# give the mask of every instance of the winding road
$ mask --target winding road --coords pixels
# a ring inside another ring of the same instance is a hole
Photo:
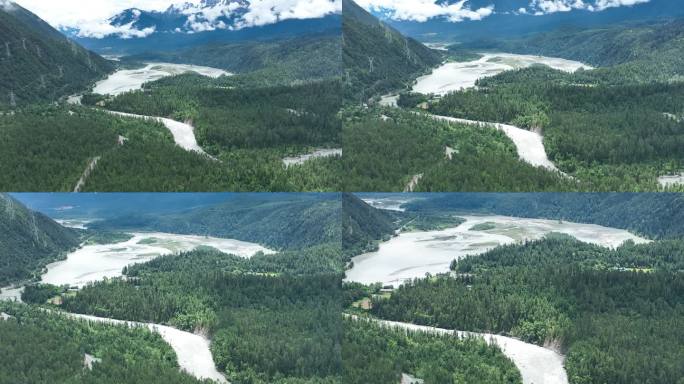
[[[563,365],[564,356],[552,350],[509,337],[494,334],[459,331],[385,320],[371,319],[363,319],[357,316],[345,315],[345,317],[358,321],[370,321],[387,328],[402,329],[411,331],[431,333],[441,335],[454,335],[461,338],[470,337],[482,337],[489,345],[497,345],[505,355],[514,363],[521,373],[523,384],[568,384],[567,374]]]

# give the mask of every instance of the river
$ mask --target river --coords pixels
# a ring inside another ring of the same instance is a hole
[[[426,273],[435,274],[448,272],[452,261],[468,255],[479,255],[500,245],[539,239],[552,232],[564,233],[574,237],[581,241],[611,248],[617,247],[628,239],[638,243],[644,243],[649,241],[625,230],[612,228],[591,224],[582,224],[555,220],[535,219],[488,215],[482,216],[458,216],[467,220],[459,226],[437,231],[413,232],[404,232],[381,244],[377,251],[363,254],[353,258],[353,267],[346,272],[346,280],[368,284],[379,282],[386,286],[397,286],[416,278],[423,278]],[[475,224],[492,223],[495,228],[488,230],[470,230]]]
[[[106,110],[105,112],[118,116],[154,121],[162,123],[171,133],[176,144],[187,151],[192,151],[209,156],[198,144],[194,133],[194,127],[189,124],[176,121],[168,118],[147,116],[121,112]]]
[[[233,74],[220,69],[208,67],[183,64],[163,63],[145,63],[145,67],[139,69],[127,70],[118,70],[103,80],[96,83],[93,92],[99,94],[115,96],[127,92],[140,89],[144,83],[158,80],[162,78],[192,72],[205,76],[216,78],[224,75],[229,76]]]
[[[24,287],[22,286],[15,287],[11,286],[5,287],[0,289],[0,301],[11,301],[22,302],[21,297],[22,291],[23,293]]]
[[[543,137],[537,133],[510,125],[498,123],[491,123],[457,118],[445,116],[433,115],[427,115],[437,120],[486,127],[492,127],[501,131],[513,142],[516,148],[519,159],[536,167],[542,167],[554,171],[559,171],[548,157],[543,144]]]
[[[188,332],[179,330],[171,327],[162,325],[119,320],[71,313],[59,312],[72,319],[82,320],[97,323],[116,325],[124,325],[130,327],[143,327],[147,328],[151,331],[159,334],[172,348],[176,353],[179,366],[184,371],[199,379],[210,379],[218,383],[228,383],[224,375],[218,371],[214,363],[210,348],[210,341],[205,337]]]
[[[78,229],[86,230],[89,223],[98,220],[96,219],[83,219],[73,218],[71,219],[54,219],[57,223],[65,227],[71,228]]]
[[[66,259],[47,265],[47,272],[42,275],[41,281],[45,283],[82,287],[88,283],[121,276],[123,267],[134,264],[146,262],[160,256],[191,250],[201,246],[211,246],[223,252],[247,258],[259,252],[270,253],[274,252],[257,244],[231,239],[149,232],[151,233],[132,233],[133,237],[129,240],[113,244],[86,245],[68,254]],[[210,349],[210,341],[205,337],[164,325],[134,322],[69,313],[64,313],[67,317],[101,323],[118,325],[143,326],[159,334],[177,353],[179,368],[200,379],[211,379],[219,383],[228,383],[225,377],[216,369]],[[7,287],[0,290],[0,300],[21,301],[21,293],[24,287]]]
[[[374,208],[387,210],[398,211],[402,212],[406,210],[401,206],[412,201],[420,199],[416,197],[399,197],[398,195],[394,195],[390,197],[362,197],[363,201]],[[407,194],[406,196],[412,196]]]
[[[592,67],[579,62],[564,59],[539,56],[504,53],[480,53],[484,55],[479,59],[466,62],[447,62],[436,68],[429,74],[418,78],[412,89],[413,92],[441,95],[462,89],[474,87],[477,80],[484,77],[493,76],[507,70],[529,67],[534,64],[543,64],[553,68],[569,72],[574,72],[580,68],[592,69]],[[506,124],[453,118],[444,116],[429,115],[439,120],[494,127],[504,132],[515,145],[520,159],[535,166],[546,168],[553,171],[557,171],[556,167],[549,159],[545,150],[541,134]],[[397,107],[398,96],[390,94],[381,97],[380,105]]]
[[[510,337],[485,333],[478,333],[444,329],[407,323],[373,319],[367,321],[372,321],[381,326],[397,329],[402,329],[444,335],[455,335],[459,337],[481,337],[489,344],[498,346],[506,357],[512,361],[521,373],[523,384],[568,384],[568,379],[563,363],[565,357],[554,351]],[[364,321],[354,316],[348,316],[359,321]]]
[[[413,92],[441,95],[466,88],[474,87],[478,79],[495,75],[505,71],[528,67],[535,64],[542,64],[552,68],[568,72],[574,72],[580,68],[593,69],[588,65],[575,61],[551,57],[505,53],[485,53],[479,59],[465,62],[447,62],[436,68],[429,74],[418,78],[412,89]]]
[[[159,334],[172,348],[176,354],[178,363],[180,369],[199,379],[210,379],[217,383],[227,384],[228,382],[223,374],[216,369],[210,349],[210,340],[203,336],[180,330],[167,326],[155,324],[120,320],[58,311],[45,310],[55,315],[59,314],[71,319],[96,323],[120,326],[137,327],[142,327]],[[5,289],[0,297],[0,300],[5,300],[21,301],[19,296],[16,300],[12,297],[4,295]],[[0,319],[7,320],[13,316],[2,313]]]
[[[214,78],[222,76],[231,76],[232,74],[223,70],[215,68],[183,64],[161,63],[147,63],[144,68],[132,70],[118,70],[103,80],[96,83],[93,92],[100,94],[108,94],[114,96],[127,92],[141,89],[144,83],[154,81],[166,77],[191,72]],[[162,123],[172,134],[176,144],[187,151],[193,151],[209,156],[198,144],[194,132],[194,127],[189,124],[162,117],[147,116],[113,111],[106,111],[118,116],[152,120]],[[72,95],[67,98],[67,103],[81,105],[82,95]]]
[[[90,282],[122,276],[122,269],[126,266],[138,263],[144,263],[160,256],[192,250],[200,246],[209,246],[226,253],[244,257],[249,257],[257,252],[272,253],[274,252],[256,244],[230,239],[162,233],[132,233],[133,237],[129,240],[122,243],[86,245],[68,254],[66,260],[55,262],[47,266],[47,271],[41,278],[44,283],[82,287]]]

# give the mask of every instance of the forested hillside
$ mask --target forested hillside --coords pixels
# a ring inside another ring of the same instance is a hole
[[[113,65],[98,55],[86,50],[68,39],[32,13],[10,1],[8,5],[0,7],[0,57],[0,110],[19,107],[35,102],[54,101],[65,95],[72,93],[86,86],[95,79],[99,78],[114,70]]]
[[[585,244],[566,236],[551,236],[544,240],[495,248],[487,254],[469,257],[454,263],[453,267],[460,277],[445,277],[417,280],[394,291],[389,299],[375,298],[371,312],[380,317],[453,329],[483,331],[507,334],[542,345],[556,345],[566,354],[565,366],[571,384],[616,382],[637,384],[645,382],[670,383],[677,382],[684,372],[681,363],[684,351],[681,347],[684,335],[677,323],[682,314],[684,286],[680,274],[684,254],[681,241],[640,245],[627,244],[615,250]]]
[[[266,40],[201,45],[177,51],[139,54],[127,57],[126,60],[139,61],[154,61],[201,65],[224,69],[239,75],[240,82],[258,86],[288,84],[298,81],[320,80],[341,77],[341,41],[338,29],[335,34],[317,36],[313,35],[286,39]]]
[[[212,354],[219,369],[225,373],[232,383],[338,383],[341,367],[340,345],[342,334],[339,297],[340,289],[339,279],[320,270],[297,276],[287,273],[263,273],[251,268],[260,262],[232,256],[208,249],[200,249],[193,252],[163,257],[152,262],[126,268],[127,279],[106,281],[90,285],[75,295],[64,296],[62,307],[70,311],[129,320],[146,321],[168,324],[181,329],[203,333],[210,337]],[[308,258],[299,258],[299,264],[308,262]],[[255,259],[264,257],[256,254]]]
[[[0,177],[0,189],[28,191],[110,191],[125,192],[246,191],[340,191],[341,165],[338,153],[341,146],[341,123],[336,115],[342,102],[340,75],[341,68],[340,17],[332,15],[326,22],[333,23],[324,29],[323,22],[303,22],[297,28],[316,27],[308,33],[277,33],[268,40],[250,39],[240,43],[230,39],[212,43],[208,40],[172,53],[155,53],[120,60],[118,68],[137,69],[144,60],[196,63],[224,68],[240,74],[216,79],[188,73],[146,84],[145,88],[115,97],[88,92],[64,105],[65,96],[81,93],[114,69],[112,63],[76,45],[33,14],[12,3],[0,9],[0,155],[3,171]],[[168,118],[193,126],[199,146],[211,156],[178,147],[167,128],[155,122],[118,117],[96,111],[104,109]],[[326,150],[331,156],[306,158],[320,150]],[[143,39],[123,39],[135,45]],[[82,101],[86,108],[72,104]]]
[[[684,195],[675,193],[552,193],[500,194],[473,193],[469,194],[454,194],[412,201],[405,205],[408,211],[467,212],[493,213],[502,215],[566,220],[575,222],[590,223],[629,230],[647,237],[656,239],[681,238],[684,234]]]
[[[521,383],[520,373],[512,362],[505,357],[497,347],[488,346],[484,340],[473,338],[462,339],[380,327],[364,320],[346,320],[344,324],[343,355],[345,384],[364,384],[397,383],[402,382],[402,374],[409,373],[420,378],[427,384],[455,384],[464,382],[475,384],[510,384]]]
[[[429,223],[438,224],[437,215],[482,213],[588,222],[629,229],[653,238],[672,238],[643,244],[626,243],[614,249],[581,242],[571,236],[553,233],[540,240],[498,246],[485,253],[454,260],[451,266],[453,273],[414,279],[389,292],[380,290],[380,285],[365,286],[358,283],[345,283],[343,293],[344,310],[359,315],[449,329],[510,335],[525,341],[558,350],[566,356],[565,367],[571,384],[674,382],[682,375],[683,335],[676,323],[681,316],[683,284],[680,274],[684,269],[684,228],[680,225],[682,208],[681,195],[661,193],[639,194],[552,194],[548,193],[518,194],[457,193],[453,194],[416,194],[413,200],[401,206],[407,210],[398,214],[413,217],[432,217]],[[347,326],[360,335],[345,335],[352,351],[344,357],[355,363],[346,369],[359,380],[357,368],[363,366],[370,375],[392,377],[398,373],[388,367],[399,365],[406,373],[427,363],[419,359],[416,366],[386,363],[383,368],[363,365],[363,361],[354,357],[360,350],[389,360],[405,347],[421,348],[432,344],[428,338],[412,341],[410,332],[404,342],[386,343],[389,334],[383,335],[382,342],[373,337],[384,331],[376,327],[356,328]],[[426,378],[437,371],[433,368],[419,373],[417,377]],[[431,382],[451,382],[449,376]],[[411,360],[410,354],[402,355],[405,362]],[[436,353],[440,348],[432,345],[431,352]],[[363,336],[362,347],[355,338]],[[450,341],[446,338],[440,346],[444,347]],[[471,350],[465,359],[474,357]]]
[[[336,115],[340,105],[339,82],[334,80],[323,81],[294,86],[263,87],[252,89],[233,89],[225,84],[203,83],[210,80],[201,76],[188,74],[164,79],[146,85],[144,90],[123,94],[104,103],[107,109],[144,115],[168,117],[180,121],[191,121],[196,128],[198,143],[208,152],[215,155],[234,149],[260,149],[267,148],[280,149],[280,153],[286,154],[288,148],[304,148],[314,146],[339,145],[341,125]]]
[[[192,124],[200,147],[220,161],[212,162],[205,157],[199,157],[208,163],[196,172],[188,172],[182,178],[159,157],[148,155],[157,151],[126,146],[112,160],[106,159],[95,171],[88,187],[91,190],[142,191],[339,191],[341,168],[339,156],[311,159],[299,165],[285,166],[283,157],[310,153],[319,148],[341,148],[341,123],[337,115],[341,101],[339,78],[292,85],[258,86],[242,84],[245,78],[224,77],[213,79],[192,74],[185,74],[146,84],[143,90],[123,94],[111,99],[89,96],[84,99],[89,104],[101,102],[107,109],[150,116],[165,117]],[[135,185],[122,187],[110,181],[116,182],[121,174],[143,161],[153,163],[143,170]],[[159,169],[165,176],[155,175],[150,169]],[[187,185],[184,179],[192,180],[195,185]],[[185,164],[174,160],[171,164]],[[188,161],[193,167],[199,164]]]
[[[531,54],[572,59],[600,67],[614,67],[609,70],[597,70],[598,78],[611,82],[616,79],[614,75],[619,75],[622,81],[650,81],[669,82],[684,80],[684,38],[684,18],[654,21],[614,24],[592,29],[566,27],[516,40],[482,41],[466,45],[475,48],[500,50],[508,52]]]
[[[51,355],[29,372],[24,383],[48,383],[73,373],[72,367],[83,367],[84,353],[96,359],[92,369],[82,369],[85,382],[147,382],[192,383],[191,377],[179,371],[174,353],[167,354],[168,344],[158,345],[159,337],[143,328],[130,330],[112,326],[92,326],[83,331],[80,323],[63,318],[47,319],[49,315],[61,310],[105,318],[165,325],[207,337],[215,365],[230,382],[248,384],[338,384],[342,382],[340,280],[344,267],[340,244],[341,203],[339,194],[254,194],[205,195],[165,196],[135,214],[88,225],[89,240],[110,242],[130,238],[124,234],[107,231],[108,227],[135,230],[155,230],[151,225],[158,225],[162,231],[225,236],[264,243],[280,252],[272,254],[258,253],[249,257],[230,255],[209,247],[200,246],[191,251],[168,254],[143,263],[127,265],[122,271],[123,277],[99,280],[77,290],[69,287],[35,283],[25,286],[21,298],[25,304],[0,304],[0,336],[19,327],[2,328],[21,317],[29,319],[20,324],[27,329],[7,338],[17,342],[33,331],[41,343],[52,334],[62,332],[57,338],[64,346],[47,343],[47,347],[36,347],[31,342],[2,345],[0,354],[20,357],[18,361],[25,365],[27,351],[51,349]],[[92,196],[84,198],[81,205],[74,196],[51,199],[29,195],[25,200],[48,211],[64,204],[78,205],[75,212],[91,212],[90,217],[97,217]],[[124,203],[122,195],[99,196],[100,205],[115,209]],[[0,372],[21,371],[26,367],[0,364]],[[129,381],[120,374],[125,367],[137,378]],[[131,204],[134,208],[144,203],[145,198],[135,195]],[[38,318],[38,327],[27,327],[37,314],[45,314]],[[119,353],[122,347],[132,348],[123,358]],[[40,375],[50,378],[44,381],[34,378]],[[81,376],[76,375],[73,381],[80,384]],[[127,346],[138,338],[135,348]],[[137,374],[138,369],[148,369],[144,374]],[[69,332],[62,330],[72,322]],[[63,368],[54,368],[61,361]],[[159,207],[165,201],[167,209]],[[126,252],[121,248],[113,252]]]
[[[223,237],[255,242],[274,249],[301,249],[321,244],[338,245],[341,237],[340,218],[342,208],[337,194],[294,195],[273,201],[254,199],[249,199],[239,202],[239,198],[227,203],[176,214],[158,215],[143,215],[127,216],[91,224],[92,229],[146,230]]]
[[[11,282],[34,277],[34,274],[47,264],[54,261],[79,244],[78,235],[70,229],[61,226],[43,214],[31,211],[9,195],[0,194],[0,287],[7,285]]]
[[[342,193],[342,247],[346,255],[353,256],[376,248],[379,241],[387,239],[393,235],[398,226],[396,220],[386,212],[372,207],[351,193]]]
[[[345,172],[344,187],[346,191],[388,191],[400,192],[405,190],[415,175],[422,175],[412,191],[440,192],[449,191],[539,191],[580,190],[583,185],[546,169],[533,166],[519,160],[514,144],[500,131],[471,125],[439,121],[430,117],[394,108],[358,111],[350,109],[345,115],[344,132],[345,154],[343,158]]]
[[[657,187],[656,176],[678,172],[684,163],[684,123],[681,118],[683,111],[681,107],[684,96],[684,86],[679,83],[625,84],[613,85],[603,84],[597,71],[585,71],[569,74],[540,66],[509,72],[477,81],[481,88],[451,93],[429,106],[432,113],[485,121],[508,123],[524,128],[543,132],[545,148],[550,159],[563,171],[573,175],[586,184],[585,190],[595,191],[638,190],[653,190]],[[612,67],[604,73],[615,73]]]
[[[132,328],[93,324],[82,321],[71,320],[57,314],[47,312],[41,309],[13,303],[0,302],[0,311],[9,315],[8,319],[0,319],[0,368],[0,384],[46,384],[50,383],[99,384],[117,384],[123,382],[133,384],[209,384],[210,380],[200,381],[179,370],[176,355],[169,345],[159,336],[143,328]],[[93,358],[92,369],[86,368],[87,355]]]
[[[404,212],[379,209],[371,206],[352,193],[343,193],[342,198],[343,215],[342,222],[342,250],[347,262],[350,258],[360,254],[377,250],[380,242],[386,241],[398,233],[406,231],[423,231],[438,230],[458,226],[464,220],[449,214],[442,214],[438,212]]]
[[[373,97],[395,90],[402,89],[419,74],[426,71],[440,62],[442,58],[438,52],[431,50],[412,38],[405,37],[396,30],[380,21],[360,7],[351,0],[343,0],[343,61],[344,69],[343,78],[345,82],[344,91],[345,101],[354,104],[360,104]]]
[[[399,190],[415,177],[420,177],[411,190],[419,191],[680,191],[682,186],[661,184],[660,176],[680,174],[684,166],[684,112],[682,102],[684,18],[614,24],[589,29],[560,26],[555,30],[515,39],[484,40],[449,46],[461,52],[484,50],[559,57],[582,61],[598,68],[580,69],[572,73],[537,65],[478,79],[475,87],[457,91],[441,96],[404,93],[398,99],[397,105],[420,113],[424,108],[433,114],[486,122],[504,123],[536,132],[542,136],[545,152],[558,169],[573,178],[554,178],[553,174],[521,164],[505,154],[505,146],[480,152],[458,150],[458,161],[440,161],[436,144],[456,147],[419,135],[435,123],[415,121],[410,128],[422,125],[422,129],[382,129],[378,114],[388,124],[396,121],[386,111],[354,112],[358,116],[377,115],[359,126],[360,117],[345,124],[348,158],[351,162],[348,190]],[[378,137],[387,138],[393,145],[381,145]],[[385,175],[393,184],[383,181]]]
[[[339,157],[312,159],[301,165],[285,167],[283,157],[308,151],[316,145],[338,147],[339,124],[327,109],[336,110],[335,94],[330,90],[340,86],[320,84],[292,89],[285,86],[281,89],[244,91],[214,90],[218,93],[233,92],[225,98],[235,109],[228,110],[215,104],[196,106],[195,96],[203,94],[197,87],[184,100],[174,91],[164,92],[165,98],[154,105],[147,99],[138,107],[140,111],[163,116],[177,110],[181,121],[196,116],[197,134],[201,140],[206,135],[205,148],[209,151],[217,151],[221,161],[215,161],[202,154],[188,151],[176,145],[169,130],[159,123],[137,119],[116,117],[96,110],[75,106],[35,106],[0,117],[0,186],[5,190],[30,191],[72,191],[89,163],[95,158],[100,159],[83,186],[83,191],[301,191],[336,190],[341,170]],[[136,103],[134,93],[116,105],[128,111],[126,99]],[[303,100],[308,91],[319,97]],[[293,111],[306,109],[299,117]],[[262,114],[263,110],[270,110],[272,115]],[[172,108],[166,102],[183,107]],[[208,95],[199,100],[212,100]]]
[[[0,116],[0,161],[3,170],[0,174],[0,189],[19,191],[72,191],[91,159],[101,157],[101,164],[124,162],[125,168],[121,173],[107,176],[106,183],[127,191],[124,185],[131,189],[146,190],[136,179],[142,180],[148,175],[155,182],[161,182],[157,161],[174,159],[178,166],[175,170],[177,179],[184,174],[195,176],[184,178],[192,186],[194,178],[202,178],[216,168],[209,160],[197,154],[191,154],[176,146],[169,131],[160,124],[140,120],[119,118],[97,111],[75,107],[51,107],[31,107],[10,115]],[[121,159],[122,153],[129,154],[135,149],[147,148],[144,161],[133,162],[138,158]],[[127,139],[120,143],[120,137]]]

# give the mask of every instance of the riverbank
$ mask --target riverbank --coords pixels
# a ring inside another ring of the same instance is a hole
[[[451,262],[466,256],[482,254],[498,246],[531,240],[539,240],[551,232],[563,233],[574,237],[581,241],[613,249],[628,240],[638,243],[644,243],[650,241],[624,230],[596,225],[567,222],[555,220],[534,219],[488,215],[476,216],[458,215],[467,220],[459,226],[438,231],[412,232],[402,233],[379,245],[378,250],[353,257],[353,267],[346,272],[346,280],[366,284],[380,282],[385,286],[398,286],[415,278],[423,278],[427,274],[449,273]],[[491,229],[477,231],[477,225],[487,224]]]

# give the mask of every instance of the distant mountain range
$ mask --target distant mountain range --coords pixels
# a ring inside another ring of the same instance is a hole
[[[299,36],[293,38],[275,39],[264,41],[249,41],[207,44],[171,51],[151,52],[128,56],[125,60],[149,62],[163,62],[200,65],[223,69],[232,73],[244,75],[242,79],[249,77],[249,81],[262,86],[269,85],[286,85],[303,81],[315,81],[341,77],[341,38],[339,33],[327,33],[329,34]]]
[[[50,101],[83,88],[94,80],[114,70],[113,65],[98,55],[85,49],[69,39],[34,14],[14,3],[9,2],[0,7],[0,110],[20,106],[37,101]]]
[[[338,246],[341,239],[341,227],[339,219],[342,207],[339,201],[339,194],[333,193],[309,194],[257,194],[226,194],[230,197],[225,202],[172,213],[129,214],[89,224],[89,228],[97,230],[132,231],[141,230],[231,238],[259,243],[273,249],[301,249],[320,244],[329,244]],[[182,196],[165,198],[167,201],[188,199]]]
[[[250,194],[233,196],[222,193],[157,194],[153,193],[138,193],[134,194],[124,193],[90,194],[69,194],[22,193],[14,196],[30,209],[40,212],[54,219],[83,219],[87,218],[106,219],[135,214],[144,215],[165,214],[204,207],[226,202],[232,197],[243,196],[246,200]]]
[[[590,28],[567,27],[523,37],[496,40],[486,39],[462,43],[460,47],[471,50],[485,50],[559,57],[579,61],[597,67],[605,67],[600,70],[592,71],[592,75],[600,77],[601,81],[613,84],[621,84],[627,81],[638,82],[680,82],[684,76],[684,18],[637,22],[633,21]]]
[[[86,47],[104,54],[135,54],[150,51],[167,51],[219,42],[233,42],[245,40],[256,40],[291,37],[337,30],[341,28],[340,14],[329,13],[323,17],[313,18],[296,18],[284,16],[278,16],[273,20],[258,19],[249,13],[249,2],[245,0],[203,0],[198,6],[190,3],[172,5],[164,11],[148,11],[135,8],[127,9],[112,17],[107,22],[111,31],[117,31],[104,36],[81,28],[64,28],[63,32]]]
[[[564,220],[581,223],[588,223],[623,229],[654,239],[672,239],[681,238],[684,231],[684,195],[677,193],[462,193],[460,194],[415,194],[416,199],[402,206],[409,212],[476,212],[480,214],[494,214],[507,216]]]
[[[479,20],[466,20],[459,22],[450,22],[443,18],[434,18],[424,22],[390,20],[386,11],[373,12],[375,15],[403,33],[422,41],[465,41],[483,39],[495,39],[520,36],[537,32],[553,30],[564,26],[587,27],[595,27],[619,22],[648,20],[664,18],[672,18],[684,16],[684,3],[680,0],[654,0],[629,6],[607,8],[601,11],[575,10],[535,15],[530,7],[530,0],[470,0],[465,4],[473,10],[483,7],[494,5],[494,14]],[[520,14],[520,8],[526,8],[527,14]],[[588,4],[593,2],[584,0]]]

